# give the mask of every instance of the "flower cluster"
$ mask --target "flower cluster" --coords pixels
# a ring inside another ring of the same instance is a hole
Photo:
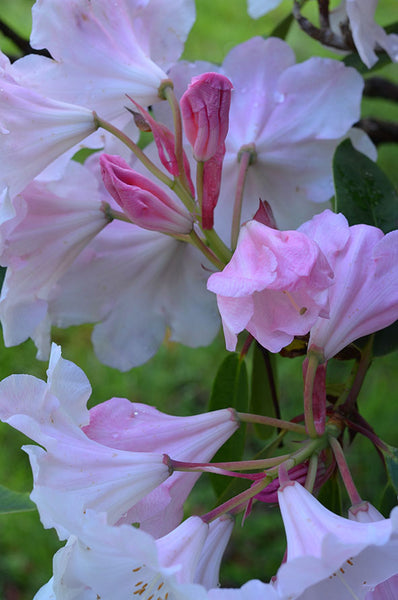
[[[369,439],[390,468],[392,485],[396,485],[396,451],[384,442],[359,412],[357,399],[372,356],[375,334],[398,320],[398,215],[396,198],[376,168],[376,147],[359,125],[364,81],[360,71],[338,59],[313,57],[297,64],[292,48],[279,37],[254,37],[231,49],[221,65],[179,60],[195,17],[195,0],[37,0],[33,8],[32,53],[12,62],[0,53],[0,265],[6,269],[0,299],[0,317],[5,347],[33,339],[39,359],[49,360],[46,382],[31,375],[12,375],[0,382],[0,418],[37,444],[24,446],[33,471],[33,499],[45,528],[54,528],[65,544],[53,558],[53,577],[37,593],[34,600],[316,600],[380,600],[398,597],[398,506],[386,518],[358,494],[344,451],[358,432]],[[149,405],[115,397],[88,409],[91,387],[83,370],[61,356],[61,348],[52,342],[52,328],[94,323],[92,342],[99,361],[124,372],[154,357],[165,337],[192,347],[210,345],[222,324],[226,348],[230,353],[218,373],[212,396],[214,411],[175,417]],[[254,504],[278,506],[286,534],[286,553],[275,575],[267,581],[251,580],[234,589],[220,586],[220,567],[238,515],[251,520]],[[375,1],[346,0],[333,11],[319,0],[319,30],[301,13],[301,3],[294,1],[293,16],[304,31],[333,48],[356,52],[369,69],[383,50],[392,62],[398,60],[398,36],[387,32],[374,22]],[[302,406],[288,419],[283,420],[277,398],[272,355],[303,356]],[[213,473],[228,482],[216,502],[193,510],[187,500],[201,473]],[[348,517],[335,513],[316,498],[339,472],[350,502]],[[328,387],[329,365],[336,357],[355,361],[350,379]],[[245,362],[252,361],[254,374],[259,356],[262,364],[262,389],[271,390],[273,410],[252,379],[249,406]],[[248,0],[248,12],[254,19],[278,6],[279,1]],[[364,163],[367,188],[351,186],[351,171]],[[249,457],[265,437],[264,427],[276,429],[271,442]],[[245,444],[245,438],[263,428],[258,441]],[[348,167],[338,156],[349,153]]]

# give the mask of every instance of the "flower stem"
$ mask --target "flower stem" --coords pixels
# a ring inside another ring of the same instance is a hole
[[[231,247],[233,251],[236,247],[240,229],[241,215],[244,187],[249,166],[251,163],[252,155],[253,151],[248,149],[242,152],[239,156],[239,166],[238,177],[235,195],[233,214],[231,233]]]
[[[94,113],[95,119],[98,126],[111,133],[126,145],[144,165],[152,174],[170,188],[173,188],[174,184],[173,180],[169,178],[166,174],[161,171],[129,137],[113,125],[99,117],[96,113]]]
[[[306,435],[306,428],[302,425],[288,421],[276,418],[254,414],[237,412],[237,415],[240,421],[244,422],[253,423],[257,423],[271,426],[272,427],[293,431],[302,435]]]
[[[176,471],[197,472],[219,472],[222,470],[233,471],[256,470],[262,470],[274,467],[289,459],[290,455],[281,455],[276,457],[265,459],[236,461],[213,463],[196,463],[177,461],[169,458],[172,469]]]
[[[352,505],[359,504],[362,500],[358,492],[353,480],[341,446],[337,439],[331,435],[329,437],[329,443],[331,447],[343,481],[350,499]]]
[[[309,464],[306,478],[304,486],[306,489],[312,493],[315,483],[317,474],[319,457],[318,453],[314,453],[309,460]]]
[[[206,244],[199,236],[194,229],[193,229],[189,235],[189,239],[191,243],[199,249],[206,257],[218,270],[222,270],[225,265],[216,255]]]
[[[304,408],[305,424],[308,434],[311,438],[315,438],[318,436],[314,422],[313,401],[313,396],[314,384],[316,373],[320,360],[319,356],[317,353],[309,351],[308,356],[308,363],[304,386]]]

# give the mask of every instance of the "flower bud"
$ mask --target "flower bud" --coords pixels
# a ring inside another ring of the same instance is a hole
[[[193,148],[195,160],[205,162],[213,157],[223,145],[228,131],[232,84],[229,79],[219,73],[205,73],[193,78],[187,90],[183,95],[180,102],[181,109],[185,132],[188,139]]]
[[[171,234],[188,234],[192,229],[193,219],[189,212],[181,205],[168,196],[160,187],[145,177],[136,172],[120,157],[103,154],[100,158],[102,177],[106,188],[132,222],[145,229]]]

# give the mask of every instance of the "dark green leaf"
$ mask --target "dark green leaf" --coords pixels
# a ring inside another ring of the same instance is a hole
[[[275,26],[271,33],[269,37],[277,37],[283,40],[285,40],[288,33],[293,22],[294,22],[294,18],[292,13],[290,13],[281,21]]]
[[[22,493],[16,492],[5,487],[0,484],[0,514],[7,514],[11,513],[31,511],[36,510],[36,506],[30,499],[28,493]]]
[[[394,489],[396,494],[398,493],[398,448],[390,447],[391,453],[385,453],[385,457],[387,469],[390,479],[390,481]]]
[[[252,369],[250,406],[250,412],[255,414],[279,418],[276,385],[276,357],[257,343],[254,346]],[[267,439],[275,432],[275,428],[268,426],[256,424],[253,428],[260,439]]]
[[[345,140],[338,147],[333,158],[333,168],[336,196],[336,211],[341,212],[345,215],[350,225],[362,223],[378,227],[385,233],[398,228],[398,194],[385,174],[376,164],[363,154],[354,149],[350,140]]]
[[[382,356],[392,352],[398,349],[398,320],[389,326],[375,333],[374,335],[373,352],[374,356]]]
[[[6,273],[6,267],[4,267],[0,266],[0,292],[1,290]]]
[[[224,408],[231,407],[241,412],[247,412],[248,408],[248,379],[246,365],[244,361],[239,359],[239,355],[235,353],[231,353],[225,358],[220,367],[214,381],[210,401],[209,410],[216,410]],[[243,454],[245,439],[245,426],[243,423],[229,440],[223,445],[213,458],[213,462],[227,462],[240,460]],[[230,482],[228,477],[215,476],[212,480],[212,484],[218,496],[221,494]]]
[[[327,508],[334,513],[340,515],[342,514],[342,508],[341,491],[338,480],[337,476],[333,475],[322,487],[318,496],[318,500]]]
[[[387,518],[390,514],[391,510],[396,506],[397,502],[397,494],[390,482],[388,482],[383,491],[381,495],[380,500],[378,504],[378,508],[381,513]]]

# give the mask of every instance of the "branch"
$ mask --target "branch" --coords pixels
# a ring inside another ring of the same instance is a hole
[[[365,131],[375,145],[377,146],[384,143],[398,143],[398,124],[390,121],[385,121],[373,118],[365,118],[358,121],[355,126]]]
[[[376,97],[381,98],[395,102],[398,102],[398,84],[392,82],[384,78],[380,77],[371,77],[365,80],[364,95],[368,97]]]
[[[32,54],[37,54],[45,56],[51,58],[51,56],[46,49],[41,50],[37,50],[31,47],[28,41],[17,33],[11,28],[0,18],[0,32],[17,46],[23,55]]]
[[[293,15],[302,31],[314,39],[327,46],[346,51],[356,50],[351,41],[351,36],[347,34],[343,37],[336,34],[329,28],[324,28],[320,29],[315,26],[305,17],[301,13],[300,6],[297,0],[294,0]]]

